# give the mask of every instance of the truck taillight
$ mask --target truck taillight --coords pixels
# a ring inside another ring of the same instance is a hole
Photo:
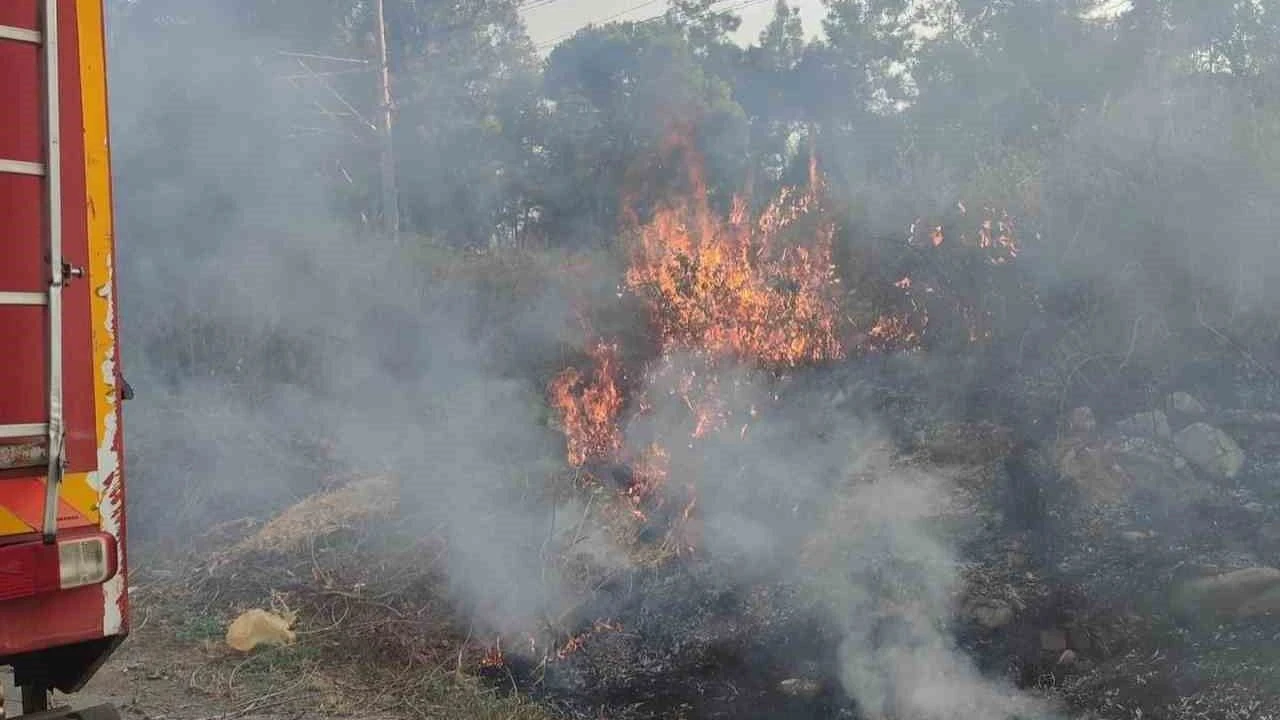
[[[105,536],[94,536],[86,538],[60,541],[58,545],[58,556],[60,588],[67,589],[105,582],[112,574],[112,560]]]
[[[114,576],[118,566],[116,540],[108,534],[96,533],[87,535],[61,537],[54,546],[38,540],[0,546],[0,601],[15,599],[102,583]]]

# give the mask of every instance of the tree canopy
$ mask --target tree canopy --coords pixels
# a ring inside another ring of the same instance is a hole
[[[923,260],[901,238],[920,223],[965,227],[978,216],[956,209],[987,207],[1017,219],[1023,245],[1012,303],[1042,314],[1035,327],[1079,327],[1089,302],[1110,302],[1095,343],[1131,347],[1129,368],[1146,347],[1153,367],[1162,363],[1156,338],[1188,329],[1189,319],[1237,321],[1275,301],[1274,198],[1280,191],[1280,7],[1272,0],[1135,0],[1127,4],[1089,0],[826,0],[822,28],[806,28],[788,0],[775,0],[772,21],[745,47],[734,42],[740,2],[677,0],[648,18],[589,26],[540,49],[526,34],[519,0],[385,0],[396,174],[402,225],[411,241],[461,248],[618,251],[621,205],[637,201],[634,171],[662,169],[660,145],[675,125],[688,126],[705,161],[711,201],[726,209],[736,193],[759,205],[785,185],[804,183],[813,152],[841,214],[842,263],[882,280]],[[370,0],[285,0],[209,3],[198,0],[111,0],[110,11],[117,117],[129,141],[117,149],[125,231],[158,254],[187,222],[236,233],[302,216],[371,228],[378,210],[379,113],[374,6]],[[937,280],[990,295],[989,268],[967,266]],[[194,166],[204,192],[174,192]],[[1008,335],[1024,337],[1030,326],[1010,326]]]

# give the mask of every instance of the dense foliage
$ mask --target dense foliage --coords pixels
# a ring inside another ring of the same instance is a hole
[[[624,200],[642,209],[662,189],[659,144],[675,123],[689,126],[706,161],[711,200],[725,211],[736,193],[762,207],[782,185],[804,183],[811,152],[827,177],[840,219],[837,257],[854,317],[921,302],[934,309],[922,336],[924,351],[974,370],[950,375],[957,385],[977,389],[997,381],[1054,405],[1160,391],[1227,354],[1254,372],[1273,375],[1280,245],[1275,236],[1280,179],[1280,6],[1273,0],[1134,0],[1124,3],[1077,0],[827,0],[822,28],[805,28],[787,0],[777,0],[773,21],[746,48],[735,42],[734,2],[680,0],[651,19],[586,27],[551,46],[536,47],[524,31],[519,0],[385,0],[401,225],[412,256],[512,252],[504,277],[520,287],[492,297],[526,298],[530,285],[553,283],[563,254],[590,252],[597,258],[620,254],[619,214]],[[352,237],[377,234],[380,113],[373,2],[369,0],[111,0],[109,6],[123,264],[134,293],[124,293],[126,329],[134,328],[133,363],[171,378],[220,373],[253,378],[250,385],[306,382],[307,362],[290,349],[300,328],[277,326],[288,311],[255,311],[222,324],[216,312],[219,282],[177,269],[195,260],[249,253],[306,258],[298,238],[344,225]],[[1016,226],[1018,255],[1006,264],[952,242],[936,248],[913,241],[925,227],[972,239],[993,216]],[[253,327],[279,337],[269,349],[237,349],[211,339]],[[505,327],[520,307],[488,299],[482,312]],[[911,275],[915,297],[896,284]]]

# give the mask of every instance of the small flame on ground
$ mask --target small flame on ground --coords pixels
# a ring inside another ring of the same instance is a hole
[[[491,668],[502,667],[505,663],[505,659],[501,645],[501,637],[499,636],[495,640],[493,645],[488,648],[480,660],[480,666],[483,668]]]
[[[569,638],[556,652],[557,659],[562,660],[584,647],[588,639],[594,635],[609,632],[620,632],[622,628],[621,624],[610,620],[597,619],[593,624],[591,629]]]
[[[621,436],[616,420],[623,405],[616,345],[601,343],[596,344],[589,353],[595,364],[595,370],[589,378],[573,367],[565,369],[552,380],[549,389],[551,404],[559,413],[567,440],[567,453],[569,464],[580,468],[587,460],[607,458],[616,454],[621,447]]]

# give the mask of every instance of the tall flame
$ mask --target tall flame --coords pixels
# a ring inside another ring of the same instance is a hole
[[[615,456],[622,447],[621,434],[616,422],[624,402],[619,384],[620,376],[617,345],[599,342],[589,352],[595,364],[595,372],[589,378],[574,367],[564,369],[550,382],[549,391],[551,406],[558,411],[567,441],[567,458],[572,466],[579,467],[591,459],[603,459]]]
[[[641,393],[626,399],[617,345],[598,341],[589,352],[594,368],[589,374],[570,367],[555,377],[549,387],[549,401],[559,415],[565,433],[568,462],[575,467],[626,466],[627,485],[617,496],[622,506],[613,516],[665,524],[667,543],[679,554],[698,542],[697,496],[693,477],[670,485],[672,443],[692,445],[719,432],[745,439],[756,408],[736,418],[728,398],[734,389],[721,381],[720,371],[734,363],[775,371],[839,360],[848,354],[842,333],[850,324],[841,313],[841,286],[834,260],[835,219],[824,203],[825,187],[812,154],[807,187],[785,189],[755,214],[744,197],[734,197],[725,214],[718,214],[710,200],[702,159],[694,148],[691,132],[674,132],[663,146],[664,159],[682,159],[687,172],[685,191],[658,202],[647,220],[641,220],[634,203],[624,201],[624,231],[628,260],[621,288],[641,300],[652,332],[657,359],[647,370],[647,377],[687,408],[688,423],[665,423],[636,450],[625,447],[621,422],[626,400],[632,417],[654,413],[653,399]],[[857,350],[910,346],[918,340],[918,323],[907,317],[885,316],[851,339]],[[683,425],[688,432],[685,438],[670,437],[672,429]],[[908,278],[895,289],[903,292],[911,285]]]
[[[711,209],[701,160],[682,134],[674,137],[668,152],[683,151],[689,168],[689,193],[659,204],[650,221],[634,229],[625,284],[647,304],[663,355],[675,349],[693,350],[713,358],[734,358],[776,368],[843,358],[845,352],[838,336],[838,279],[831,254],[836,223],[821,213],[821,184],[815,172],[806,190],[786,189],[753,220],[745,199],[735,198],[727,218],[719,216]]]

